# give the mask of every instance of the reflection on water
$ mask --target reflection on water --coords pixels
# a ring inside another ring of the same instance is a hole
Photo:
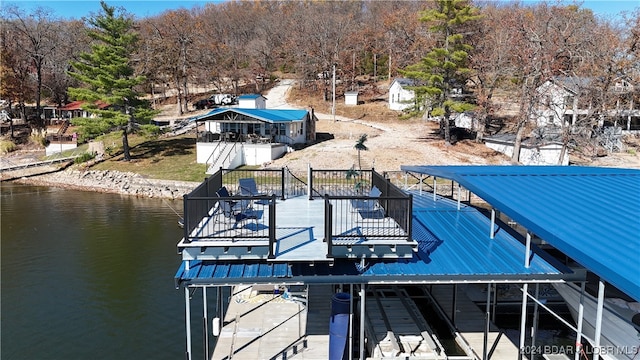
[[[180,262],[175,247],[181,236],[177,216],[169,206],[181,211],[182,203],[67,190],[42,187],[23,186],[3,183],[1,190],[1,263],[2,359],[38,359],[61,358],[119,359],[184,358],[184,293],[174,288],[173,277]],[[199,305],[195,298],[191,304],[197,309]],[[194,314],[193,322],[197,323],[198,315]]]

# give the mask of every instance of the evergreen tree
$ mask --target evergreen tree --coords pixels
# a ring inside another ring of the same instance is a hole
[[[462,112],[473,109],[473,105],[464,101],[462,97],[455,96],[454,89],[462,89],[471,71],[467,66],[468,59],[472,46],[464,42],[464,35],[460,32],[471,22],[479,18],[476,8],[470,6],[468,0],[436,0],[435,8],[422,12],[420,20],[427,23],[430,31],[438,38],[438,44],[419,63],[408,66],[401,72],[404,76],[416,80],[416,85],[412,87],[416,96],[416,106],[414,113],[421,112],[425,104],[431,116],[441,117],[441,128],[444,132],[445,144],[451,145],[450,124],[450,116],[452,112]]]
[[[140,126],[140,123],[148,122],[155,113],[149,109],[148,103],[140,100],[134,88],[145,80],[143,76],[135,76],[130,57],[134,50],[138,38],[133,29],[133,19],[120,9],[116,15],[116,9],[101,1],[101,11],[88,20],[89,25],[88,36],[93,40],[90,52],[84,52],[79,55],[79,61],[70,62],[73,68],[68,74],[81,82],[85,86],[67,89],[72,99],[86,101],[84,106],[91,113],[97,115],[97,118],[83,118],[74,120],[74,124],[80,126],[81,136],[88,138],[113,130],[122,130],[123,159],[128,162],[131,158],[127,135],[139,129],[149,130],[152,125]]]

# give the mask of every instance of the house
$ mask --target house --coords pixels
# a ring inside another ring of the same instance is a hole
[[[553,127],[574,126],[580,117],[587,116],[593,112],[588,100],[580,99],[581,95],[591,87],[594,79],[590,78],[562,77],[555,77],[543,83],[537,90],[539,100],[534,109],[531,120],[539,127],[549,126]],[[633,97],[634,87],[629,81],[619,77],[611,89],[613,99],[611,107],[605,110],[606,118],[599,120],[598,126],[619,126],[625,131],[640,131],[640,107]]]
[[[562,142],[553,140],[545,140],[533,138],[527,138],[522,141],[518,162],[524,165],[569,165],[569,156],[565,150],[562,160],[559,161],[562,151]],[[511,157],[513,155],[515,140],[515,134],[498,134],[493,136],[484,137],[485,146]]]
[[[197,149],[197,163],[203,163],[208,164],[209,171],[214,171],[220,167],[233,168],[243,165],[261,165],[280,157],[287,152],[304,146],[315,141],[316,137],[315,123],[317,119],[312,111],[291,109],[239,108],[218,108],[196,119],[196,123],[204,125],[204,131],[198,132]],[[261,106],[261,96],[252,98],[257,100],[256,105]]]
[[[82,117],[95,117],[95,115],[89,112],[84,105],[87,102],[83,101],[74,101],[58,108],[59,117],[65,119],[77,118]],[[111,105],[99,101],[95,103],[99,109],[106,109]]]
[[[408,109],[414,106],[415,92],[408,88],[415,85],[415,81],[412,79],[400,78],[396,78],[391,84],[389,88],[389,109],[394,110],[400,111]]]

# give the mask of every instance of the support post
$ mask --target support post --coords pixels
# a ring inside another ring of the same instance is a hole
[[[189,289],[185,285],[184,289],[185,297],[185,311],[186,333],[186,345],[185,360],[191,360],[191,339],[190,308]]]
[[[580,360],[580,354],[582,350],[582,329],[583,325],[584,307],[584,295],[586,282],[582,280],[581,285],[580,301],[579,304],[578,313],[576,337],[576,350],[574,356],[574,360]]]
[[[483,348],[483,360],[488,360],[488,336],[490,329],[490,317],[491,295],[491,283],[487,283],[487,293],[485,309],[485,325],[484,334],[483,341],[484,339]]]
[[[525,263],[524,261],[525,268],[529,268],[530,266],[530,261],[531,241],[531,234],[528,230],[526,234],[526,239],[525,258]]]
[[[353,360],[353,326],[354,328],[353,319],[354,312],[353,301],[353,284],[349,284],[350,307],[349,314],[349,319],[348,350],[349,354],[348,358],[349,360]]]
[[[594,353],[593,360],[598,360],[600,357],[600,345],[602,326],[602,320],[604,300],[605,285],[601,278],[598,283],[598,296],[596,318],[596,324],[594,338],[594,349],[598,349]]]
[[[459,211],[461,208],[461,187],[459,183],[457,185],[457,210]]]
[[[203,339],[204,345],[204,359],[207,360],[209,359],[209,354],[208,321],[207,287],[206,286],[202,288],[203,302],[203,329],[204,335]]]
[[[457,284],[454,284],[453,286],[452,301],[452,312],[451,319],[453,324],[455,325],[456,321],[457,305]]]
[[[520,335],[519,344],[518,360],[522,360],[523,356],[523,351],[525,348],[525,341],[526,323],[527,309],[528,289],[528,285],[526,282],[523,286],[523,293],[521,313]]]
[[[539,318],[539,306],[537,301],[534,301],[533,318],[532,330],[531,335],[531,348],[535,348],[536,344]],[[534,299],[538,301],[539,294],[539,283],[535,283],[535,295]],[[531,360],[535,360],[535,352],[531,352]]]
[[[359,359],[365,359],[364,355],[365,333],[364,335],[365,326],[364,322],[365,316],[365,303],[366,285],[363,283],[360,290],[360,323],[359,346]]]
[[[433,199],[434,203],[436,201],[437,187],[437,180],[435,176],[434,175],[433,182]]]
[[[496,214],[495,209],[492,208],[491,211],[491,216],[490,235],[490,239],[494,239],[495,229],[495,220]]]

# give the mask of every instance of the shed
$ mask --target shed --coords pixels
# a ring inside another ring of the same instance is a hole
[[[358,105],[358,91],[348,91],[344,93],[345,99],[345,105]]]
[[[260,94],[246,94],[238,96],[238,108],[249,109],[266,109],[266,98]]]

